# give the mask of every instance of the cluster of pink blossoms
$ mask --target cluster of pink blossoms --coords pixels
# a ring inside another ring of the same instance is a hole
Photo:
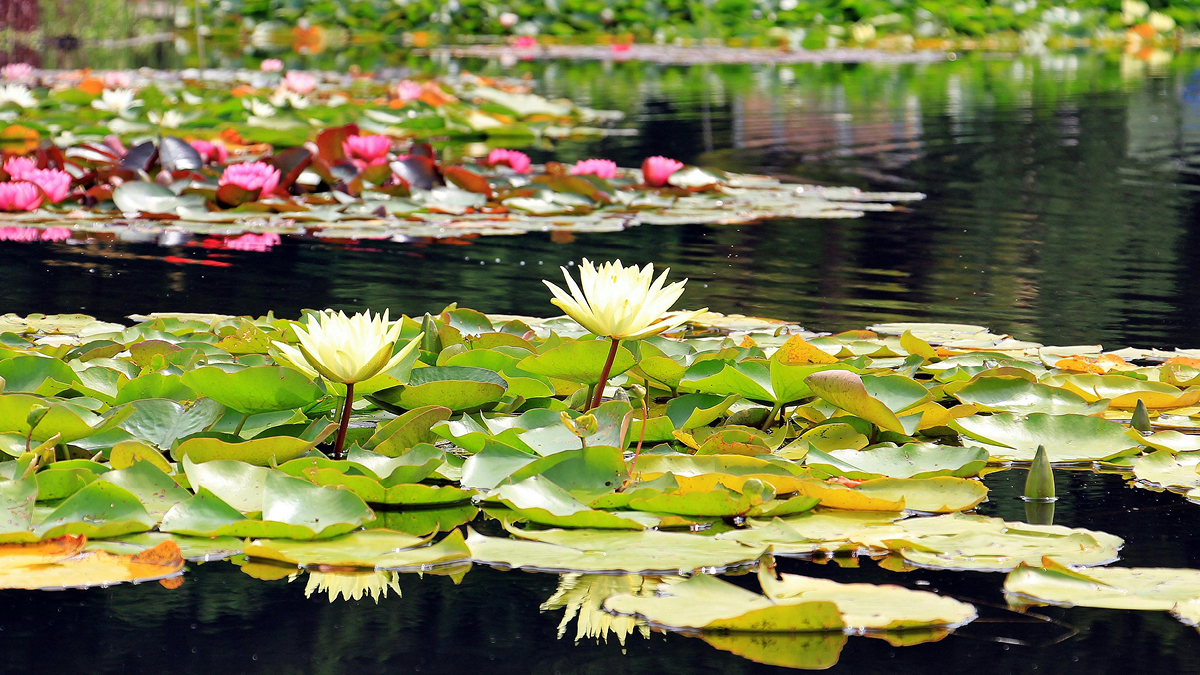
[[[27,63],[22,62],[20,63],[14,63],[3,66],[0,70],[0,78],[8,80],[21,80],[31,77],[34,71],[33,67]]]
[[[209,141],[197,139],[190,141],[190,145],[200,154],[203,161],[210,164],[224,164],[228,157],[228,152],[224,144],[219,142],[215,143]]]
[[[419,98],[422,92],[422,86],[418,83],[411,80],[403,80],[397,84],[397,96],[402,102],[406,103],[411,100]]]
[[[612,160],[602,159],[589,159],[577,161],[570,171],[571,175],[593,175],[603,179],[611,179],[616,177],[617,165]]]
[[[347,137],[343,142],[343,151],[361,172],[369,166],[381,165],[387,163],[387,155],[391,148],[391,141],[388,137],[381,135],[357,135]]]
[[[0,183],[0,210],[9,211],[33,211],[45,202],[56,203],[65,199],[71,190],[71,176],[63,170],[48,168],[42,170],[32,158],[13,156],[4,162],[3,171],[8,174],[9,182]]]

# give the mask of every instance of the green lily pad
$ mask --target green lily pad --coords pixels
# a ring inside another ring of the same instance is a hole
[[[644,423],[640,419],[633,419],[629,438],[647,441],[672,441],[674,431],[685,431],[708,425],[725,413],[738,398],[735,394],[724,397],[713,394],[688,394],[671,399],[667,404],[663,415],[651,418]],[[641,430],[645,424],[645,433]]]
[[[568,492],[541,476],[533,476],[519,482],[499,486],[492,495],[519,516],[536,524],[554,527],[639,530],[657,525],[660,519],[642,514],[618,513],[592,509],[573,497]]]
[[[900,446],[886,445],[865,450],[847,449],[833,450],[827,453],[815,449],[809,450],[805,461],[806,465],[832,475],[861,480],[883,477],[902,478],[928,478],[938,476],[968,477],[977,475],[985,467],[990,455],[983,448],[942,446],[917,443]]]
[[[191,494],[180,486],[168,475],[148,461],[135,461],[131,467],[110,471],[99,476],[99,480],[105,481],[126,489],[140,501],[150,515],[159,518],[173,506],[190,498]]]
[[[326,566],[384,569],[428,569],[438,565],[460,562],[468,558],[469,551],[465,544],[461,531],[456,530],[433,546],[427,546],[429,537],[417,537],[406,533],[386,530],[367,530],[320,541],[309,542],[265,539],[253,542],[245,551],[249,557],[306,567],[319,565]]]
[[[169,399],[146,399],[130,403],[134,412],[119,426],[135,436],[163,450],[169,450],[178,439],[207,430],[221,418],[225,411],[225,407],[219,403],[210,399],[200,399],[189,407]]]
[[[1044,446],[1052,463],[1063,463],[1107,460],[1140,452],[1139,444],[1126,435],[1124,426],[1116,422],[1083,415],[1050,415],[1036,412],[1025,417],[1007,413],[988,416],[971,416],[950,421],[948,425],[975,441],[983,443],[994,461],[1032,461],[1038,446]]]
[[[269,469],[237,461],[221,460],[198,463],[185,456],[181,463],[190,487],[198,493],[200,489],[206,489],[225,504],[242,513],[255,513],[263,511],[263,493]]]
[[[597,385],[611,345],[609,340],[570,340],[554,348],[537,355],[524,358],[518,364],[519,369],[538,375],[588,385]],[[635,358],[627,346],[620,346],[610,371],[610,377],[624,373],[635,365]]]
[[[1076,568],[1061,564],[1052,558],[1046,558],[1040,564],[1019,566],[1007,575],[1004,585],[1005,594],[1020,596],[1016,600],[1023,605],[1031,601],[1041,604],[1135,610],[1149,610],[1168,611],[1174,609],[1177,604],[1200,598],[1200,570],[1168,568],[1122,568],[1116,567]]]
[[[566,530],[556,529],[518,532],[522,539],[487,537],[468,529],[467,543],[473,561],[489,565],[552,572],[584,572],[685,574],[701,568],[721,569],[751,564],[768,549],[763,546],[748,546],[698,535],[651,530],[639,531],[615,530]]]
[[[429,406],[442,406],[457,412],[473,412],[489,407],[502,399],[508,386],[503,377],[492,371],[482,368],[439,366],[412,369],[407,384],[382,389],[366,396],[369,400],[383,408],[397,414]]]
[[[679,629],[715,631],[783,633],[827,631],[839,631],[846,627],[836,604],[828,601],[773,600],[711,576],[700,574],[678,583],[662,583],[654,596],[616,595],[604,601],[605,610],[618,614],[637,616],[654,624]]]
[[[12,393],[24,392],[52,396],[68,389],[73,385],[80,382],[80,378],[68,364],[58,359],[40,356],[18,356],[0,361],[0,375],[5,381],[4,391]]]
[[[887,431],[907,435],[915,431],[920,415],[910,415],[901,420],[897,414],[920,405],[929,399],[929,393],[923,386],[913,380],[900,376],[874,376],[865,378],[851,372],[842,370],[828,370],[811,375],[805,380],[816,394],[830,403]]]
[[[1184,391],[1170,384],[1136,379],[1123,375],[1071,374],[1054,374],[1043,379],[1044,383],[1065,388],[1074,392],[1089,401],[1109,400],[1109,406],[1114,408],[1129,409],[1135,408],[1139,399],[1150,409],[1166,409],[1190,406],[1200,402],[1200,388],[1195,388]]]
[[[977,405],[981,410],[993,412],[1065,414],[1096,415],[1107,409],[1109,401],[1102,399],[1091,402],[1072,391],[1015,377],[981,377],[953,393],[960,402]]]
[[[238,436],[217,432],[203,432],[191,435],[173,449],[172,454],[178,461],[187,456],[198,462],[206,462],[214,460],[233,460],[261,466],[289,461],[305,454],[335,431],[338,425],[322,419],[307,425],[290,425],[272,428],[252,439],[245,440]],[[295,437],[288,433],[299,433]]]
[[[445,406],[431,405],[409,411],[385,424],[379,426],[367,442],[365,448],[379,454],[394,457],[421,443],[431,443],[438,437],[430,430],[435,424],[449,420],[453,411]]]
[[[118,485],[103,481],[93,481],[64,501],[42,521],[34,531],[40,539],[47,539],[70,534],[84,535],[92,539],[109,538],[148,530],[155,526],[157,519],[150,515],[135,495]]]
[[[903,501],[905,509],[935,513],[946,513],[974,508],[986,498],[989,489],[979,481],[947,476],[928,478],[880,478],[867,481],[858,485],[855,490],[869,497],[893,501]]]
[[[218,367],[209,366],[195,369],[182,374],[181,383],[198,393],[244,415],[248,415],[304,408],[324,396],[324,391],[299,371],[281,366],[256,366],[230,372]]]

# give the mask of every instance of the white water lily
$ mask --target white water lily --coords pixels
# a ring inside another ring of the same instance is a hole
[[[15,83],[11,84],[0,85],[0,106],[11,103],[23,108],[32,108],[38,105],[38,101],[27,86]]]
[[[174,129],[179,127],[187,120],[182,114],[175,110],[168,110],[162,113],[152,111],[148,113],[148,118],[150,122],[161,127]]]
[[[663,316],[682,294],[687,279],[663,287],[670,268],[654,280],[653,265],[624,267],[619,260],[602,264],[597,270],[585,257],[580,266],[580,284],[576,284],[566,268],[561,268],[570,290],[569,295],[553,283],[544,281],[556,298],[552,302],[590,332],[598,336],[616,339],[637,340],[656,335],[676,327],[706,311],[708,308],[664,318]]]
[[[261,101],[256,98],[243,99],[243,107],[250,112],[253,116],[261,118],[271,117],[276,114],[276,109],[271,104]]]
[[[306,325],[294,329],[300,343],[297,347],[279,342],[274,343],[282,355],[303,371],[320,375],[331,381],[346,384],[361,382],[398,365],[419,344],[419,338],[412,341],[393,356],[392,351],[402,328],[402,322],[389,322],[388,312],[373,316],[368,312],[349,317],[344,313],[327,310],[309,317]]]
[[[292,91],[281,88],[273,93],[269,98],[269,103],[278,108],[289,106],[293,109],[304,109],[310,107],[311,102],[305,97]]]
[[[101,92],[101,97],[91,102],[92,107],[98,110],[114,113],[118,115],[125,115],[130,109],[143,105],[142,101],[135,98],[135,92],[131,89],[120,88],[116,89],[106,89]]]

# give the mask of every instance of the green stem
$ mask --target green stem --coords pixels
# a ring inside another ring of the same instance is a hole
[[[242,418],[239,422],[233,433],[236,435],[240,435],[244,425],[248,419],[249,414],[243,414]]]
[[[605,363],[600,375],[593,398],[585,412],[589,411],[599,406],[603,396],[604,389],[607,383],[617,352],[619,345],[619,339],[614,337],[611,340],[611,346]]]
[[[772,409],[760,430],[764,431],[768,430],[775,418],[780,412],[782,404],[777,403]]]
[[[344,443],[352,410],[353,394],[354,384],[349,382],[346,386],[346,396],[341,418],[339,429],[337,434],[332,459],[339,460],[344,459],[343,452]]]

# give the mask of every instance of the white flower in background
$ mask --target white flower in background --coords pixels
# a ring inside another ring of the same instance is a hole
[[[169,110],[162,113],[152,111],[148,113],[148,117],[151,123],[161,127],[175,129],[181,126],[187,120],[182,114],[175,110]]]
[[[262,118],[269,117],[273,117],[276,113],[276,109],[268,103],[261,101],[256,98],[243,99],[243,107],[250,112],[253,116]]]
[[[851,33],[852,39],[856,42],[865,44],[873,40],[876,35],[876,30],[874,26],[868,23],[856,23],[851,28]]]
[[[198,105],[204,102],[204,98],[203,97],[187,91],[182,91],[181,94],[183,101],[189,105]]]
[[[799,0],[781,0],[779,4],[779,9],[786,12],[795,10],[799,5]]]
[[[340,94],[335,94],[330,96],[326,103],[327,107],[339,107],[349,102],[348,98]]]
[[[290,107],[294,109],[304,109],[309,107],[312,103],[307,98],[292,91],[283,88],[279,88],[269,98],[269,102],[277,108]]]
[[[91,102],[92,107],[99,110],[124,116],[131,108],[141,106],[143,102],[135,98],[135,92],[131,89],[120,88],[118,89],[105,89],[101,94],[100,98]]]
[[[1176,27],[1176,23],[1173,18],[1160,12],[1155,11],[1150,13],[1147,21],[1154,30],[1159,33],[1164,33],[1169,32]]]
[[[22,84],[6,84],[0,86],[0,106],[8,104],[14,104],[22,108],[32,108],[37,106],[38,101],[29,88]]]
[[[519,20],[519,16],[512,12],[504,12],[499,15],[498,20],[501,25],[505,28],[512,28]]]
[[[1149,7],[1147,3],[1141,0],[1122,0],[1121,6],[1122,14],[1122,19],[1125,24],[1134,24],[1149,11]]]

